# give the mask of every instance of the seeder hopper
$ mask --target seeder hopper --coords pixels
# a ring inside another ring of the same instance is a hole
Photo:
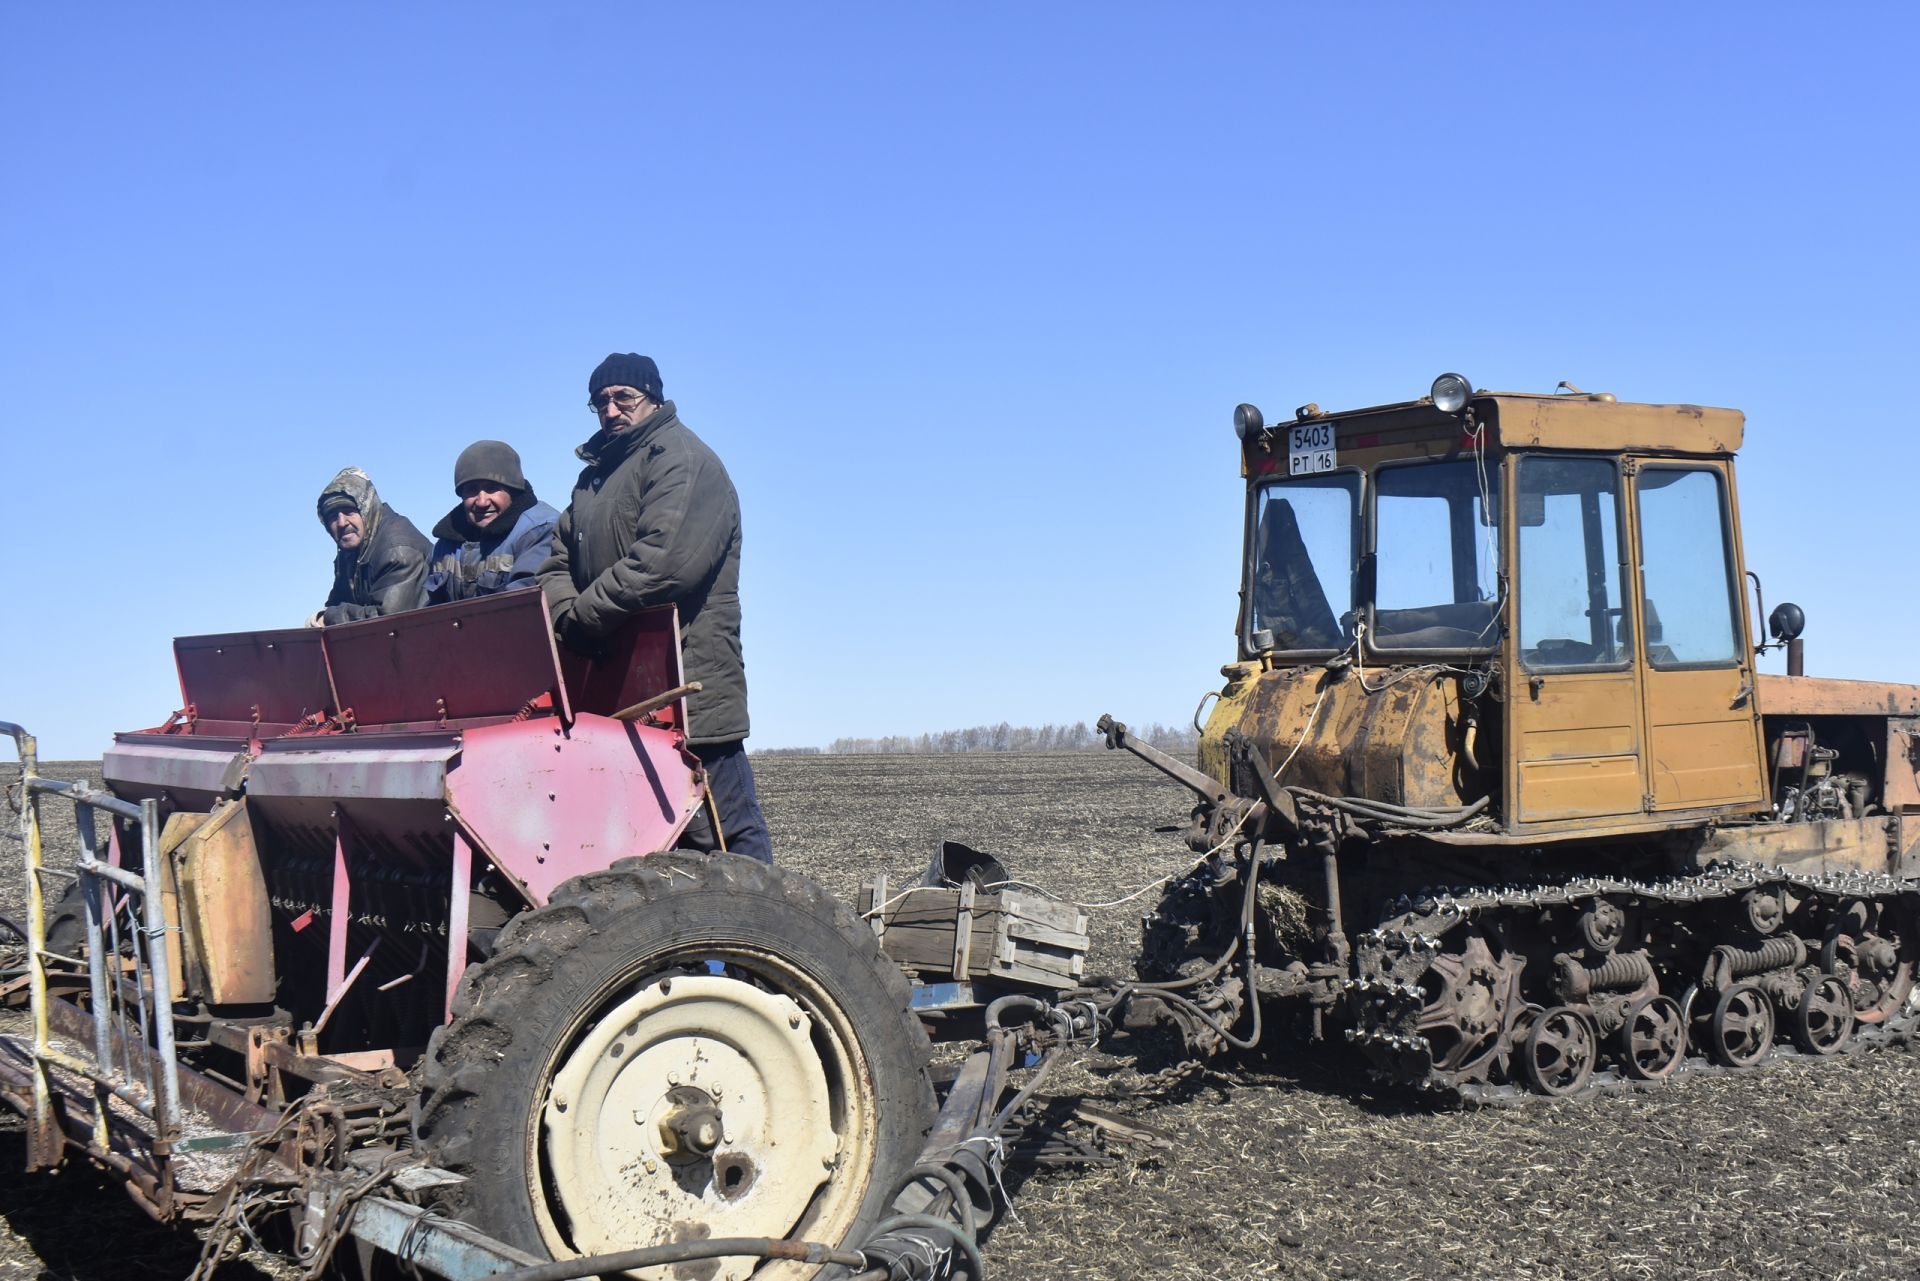
[[[1021,1054],[1089,1035],[1093,1023],[1016,990],[1071,987],[1085,935],[983,939],[980,957],[917,989],[878,946],[896,896],[862,920],[803,876],[732,855],[676,849],[709,819],[699,760],[686,749],[676,618],[671,608],[639,617],[593,658],[556,649],[542,595],[525,591],[337,627],[194,637],[175,642],[182,706],[159,726],[117,735],[103,762],[104,790],[39,776],[32,737],[6,725],[22,752],[30,959],[0,1015],[0,1095],[28,1117],[30,1166],[51,1167],[75,1152],[113,1171],[156,1217],[206,1226],[209,1264],[243,1241],[286,1251],[311,1274],[396,1259],[454,1279],[537,1268],[533,1276],[810,1274],[925,1275],[924,1260],[972,1260],[1015,1111],[999,1098]],[[984,1038],[937,1117],[923,1018]],[[73,802],[81,847],[71,870],[43,850],[42,803]],[[953,955],[959,914],[947,913],[944,948]],[[937,893],[973,906],[976,885]]]

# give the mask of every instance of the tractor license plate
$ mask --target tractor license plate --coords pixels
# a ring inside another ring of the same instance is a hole
[[[1330,423],[1293,424],[1289,429],[1289,475],[1294,476],[1332,471],[1337,464],[1337,455],[1334,424]]]

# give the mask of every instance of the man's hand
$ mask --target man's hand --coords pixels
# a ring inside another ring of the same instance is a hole
[[[567,608],[555,619],[554,627],[557,638],[569,649],[584,656],[598,656],[602,650],[602,638],[578,622],[572,608]]]
[[[317,628],[325,626],[325,608],[317,611],[303,621],[302,626],[306,628]]]

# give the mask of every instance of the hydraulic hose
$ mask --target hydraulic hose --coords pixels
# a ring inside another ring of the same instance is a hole
[[[924,1272],[916,1274],[907,1260],[923,1261],[926,1256],[913,1247],[929,1243],[903,1235],[908,1230],[932,1231],[944,1236],[963,1257],[971,1281],[985,1281],[984,1262],[972,1233],[950,1220],[927,1214],[903,1214],[891,1217],[877,1226],[874,1235],[863,1247],[863,1253],[888,1257],[887,1243],[883,1239],[891,1236],[905,1248],[900,1256],[888,1260],[884,1271],[876,1271],[872,1275],[907,1280],[915,1275],[926,1276]]]
[[[978,1227],[976,1212],[971,1196],[961,1175],[950,1167],[931,1163],[923,1163],[915,1166],[903,1175],[897,1185],[900,1190],[923,1178],[943,1184],[954,1199],[954,1203],[960,1214],[962,1228],[971,1235],[977,1233]]]
[[[785,1239],[737,1237],[698,1240],[560,1260],[496,1275],[491,1281],[571,1281],[652,1267],[723,1257],[751,1257],[866,1268],[870,1262],[863,1254],[813,1242]]]
[[[1414,808],[1362,798],[1337,797],[1297,787],[1288,787],[1287,791],[1293,795],[1352,815],[1362,819],[1422,829],[1442,829],[1463,824],[1485,810],[1490,803],[1490,797],[1482,797],[1468,805],[1453,807]]]
[[[1164,983],[1134,983],[1123,986],[1113,997],[1115,1005],[1137,993],[1146,994],[1183,1008],[1235,1048],[1249,1051],[1258,1044],[1262,1034],[1262,1016],[1255,983],[1257,965],[1254,942],[1254,912],[1262,841],[1256,837],[1251,843],[1246,880],[1242,899],[1239,934],[1221,957],[1200,974]],[[1246,1038],[1240,1038],[1197,1003],[1178,993],[1178,989],[1190,987],[1224,970],[1241,948],[1244,952],[1246,994],[1251,1013],[1251,1027]]]

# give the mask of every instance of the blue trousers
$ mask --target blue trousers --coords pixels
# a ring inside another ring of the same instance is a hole
[[[718,811],[727,851],[770,864],[774,862],[768,829],[758,803],[751,766],[742,742],[735,742],[695,746],[692,751],[704,764],[709,792]],[[719,850],[708,808],[704,804],[688,825],[681,841],[682,847],[710,851]]]

